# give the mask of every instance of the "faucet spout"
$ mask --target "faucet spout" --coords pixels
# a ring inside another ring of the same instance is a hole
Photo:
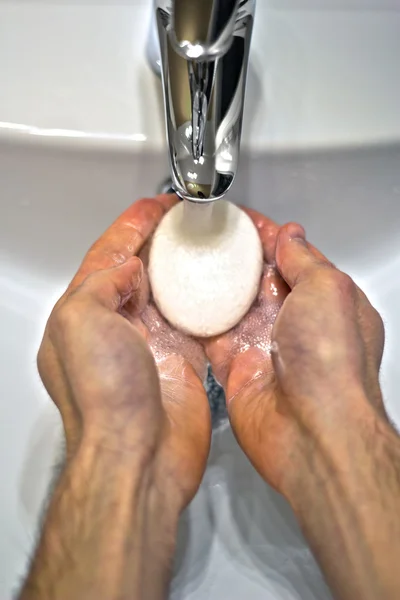
[[[237,172],[249,52],[256,0],[154,0],[160,51],[160,57],[164,96],[167,137],[172,178],[174,189],[183,198],[198,202],[208,202],[222,198],[230,188]]]

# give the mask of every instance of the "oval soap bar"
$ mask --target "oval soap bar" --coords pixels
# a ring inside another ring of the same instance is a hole
[[[247,214],[235,205],[224,199],[210,204],[189,205],[184,200],[171,209],[162,220],[153,237],[149,262],[149,274],[154,300],[160,311],[172,325],[188,334],[199,337],[208,337],[223,333],[235,326],[248,311],[258,293],[263,266],[263,250],[257,229]]]

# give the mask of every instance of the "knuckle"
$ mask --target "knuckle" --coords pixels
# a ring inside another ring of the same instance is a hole
[[[379,370],[383,354],[385,339],[385,331],[384,322],[379,312],[368,302],[364,309],[364,318],[362,318],[363,337],[368,348],[368,352],[373,358],[377,368]]]
[[[356,290],[356,286],[354,282],[350,276],[336,269],[326,268],[322,276],[325,285],[331,293],[346,297],[350,296],[354,296]]]
[[[37,355],[37,366],[39,374],[42,380],[45,376],[47,371],[48,364],[47,357],[47,352],[46,347],[47,345],[46,340],[46,336],[42,342]]]
[[[102,291],[107,293],[112,299],[110,302],[116,309],[121,305],[121,296],[116,286],[113,271],[116,267],[112,267],[108,270],[100,271],[92,273],[84,280],[79,288],[77,288],[74,294],[70,299],[74,302],[74,308],[80,301],[80,307],[82,308],[83,303],[88,300],[95,302],[98,301]]]
[[[353,295],[356,290],[356,286],[354,282],[350,276],[340,271],[335,271],[337,274],[337,286],[339,291],[346,295]]]
[[[106,266],[111,267],[118,266],[126,262],[132,255],[133,248],[135,247],[139,240],[139,233],[134,229],[130,236],[130,242],[125,248],[121,249],[120,244],[117,242],[112,245],[107,246],[103,248],[103,254],[107,261]]]
[[[72,301],[80,291],[84,290],[91,286],[96,284],[96,282],[101,275],[102,271],[94,271],[90,273],[89,273],[81,283],[74,291],[71,295],[69,301]]]
[[[60,333],[60,332],[70,328],[70,327],[74,325],[76,318],[75,302],[72,295],[68,300],[60,305],[56,305],[52,313],[48,322],[48,328],[49,334],[52,339]]]
[[[38,351],[36,359],[37,368],[41,379],[47,389],[48,389],[48,384],[54,374],[57,351],[49,332],[49,326],[47,326],[45,331],[44,336]]]
[[[384,321],[379,311],[373,306],[368,298],[365,293],[361,290],[359,290],[360,298],[361,309],[366,318],[367,322],[378,332],[384,332]]]
[[[99,289],[107,283],[112,275],[113,270],[117,266],[115,265],[106,269],[92,272],[88,274],[78,287],[73,290],[68,299],[67,305],[69,310],[73,309],[75,313],[77,304],[82,302],[84,298],[92,295],[96,295]]]
[[[370,304],[370,320],[374,329],[382,335],[384,334],[384,322],[381,315],[380,314],[377,309]]]

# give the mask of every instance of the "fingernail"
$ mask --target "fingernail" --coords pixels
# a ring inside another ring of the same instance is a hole
[[[290,239],[293,240],[300,242],[304,242],[306,238],[306,233],[304,229],[300,224],[296,223],[292,223],[287,226],[287,232],[289,236]]]

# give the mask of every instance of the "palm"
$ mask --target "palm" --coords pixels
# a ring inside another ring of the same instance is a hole
[[[205,348],[217,379],[225,386],[228,402],[250,386],[257,384],[257,380],[262,377],[271,379],[273,372],[270,351],[272,329],[279,310],[287,294],[287,287],[273,267],[265,265],[260,291],[257,299],[247,315],[236,327],[226,333],[206,341]]]

